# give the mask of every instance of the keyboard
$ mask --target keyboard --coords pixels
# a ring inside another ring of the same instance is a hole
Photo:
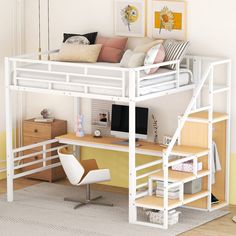
[[[125,141],[116,141],[111,144],[114,144],[126,146],[129,146],[129,142]],[[138,143],[135,144],[136,147],[140,147],[142,145]]]

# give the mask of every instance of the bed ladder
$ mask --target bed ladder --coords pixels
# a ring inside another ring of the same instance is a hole
[[[168,191],[171,187],[181,185],[178,182],[173,184],[169,184],[169,172],[168,168],[176,164],[185,162],[191,160],[193,161],[195,167],[194,169],[194,173],[197,177],[197,162],[198,158],[204,156],[208,155],[208,165],[211,166],[212,146],[212,131],[213,109],[213,98],[214,94],[222,92],[228,92],[228,104],[227,111],[230,115],[230,98],[231,64],[231,60],[222,60],[220,61],[212,62],[194,90],[193,95],[190,102],[187,107],[183,116],[179,119],[178,126],[174,134],[170,143],[165,151],[164,151],[162,159],[163,163],[162,171],[164,186],[163,208],[152,208],[158,210],[163,210],[164,218],[163,225],[159,225],[151,223],[139,221],[137,220],[135,223],[154,227],[159,228],[168,229],[168,211],[170,210],[168,198]],[[197,149],[191,153],[193,154],[186,153],[186,154],[180,151],[182,145],[176,145],[176,143],[181,134],[182,129],[188,120],[190,115],[202,111],[208,112],[208,149],[203,150],[199,150],[194,147],[188,147]],[[219,65],[227,65],[227,83],[226,87],[214,90],[214,68]],[[200,96],[207,81],[209,81],[208,85],[208,93],[209,103],[207,106],[197,107],[198,97]],[[208,191],[200,196],[198,197],[208,197],[208,210],[210,210],[209,206],[211,205],[211,175],[210,170],[206,176],[208,176]],[[169,162],[169,157],[174,155],[181,156],[181,159]],[[145,207],[145,201],[140,200],[140,204],[136,204],[137,207]],[[188,203],[188,201],[182,201],[182,205]],[[176,205],[172,207],[175,208],[181,205]],[[155,173],[154,173],[149,176],[155,176]],[[229,139],[229,133],[228,136]]]

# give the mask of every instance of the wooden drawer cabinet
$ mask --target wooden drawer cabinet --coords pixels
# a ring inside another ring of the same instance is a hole
[[[24,146],[52,139],[57,136],[62,135],[67,133],[67,121],[61,120],[54,120],[54,122],[48,123],[44,123],[34,122],[34,119],[33,119],[23,121],[23,142]],[[27,176],[27,178],[31,178],[41,180],[52,182],[66,177],[62,167],[57,167],[52,169],[51,169],[37,173]],[[42,159],[44,157],[40,154],[36,154],[35,156],[28,158],[24,160],[24,164]],[[23,171],[27,171],[38,168],[43,167],[43,162],[32,165],[23,168]],[[42,151],[42,147],[38,147],[30,150],[24,151],[24,155],[30,154]],[[57,155],[57,151],[47,152],[47,157]],[[47,165],[59,162],[59,159],[55,159],[50,161],[47,161]],[[60,144],[51,144],[46,147],[51,148],[58,146]]]

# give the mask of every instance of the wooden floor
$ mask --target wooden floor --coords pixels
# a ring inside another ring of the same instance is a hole
[[[236,206],[231,206],[225,209],[231,210],[231,214],[229,214],[223,217],[206,224],[188,232],[187,232],[181,235],[183,236],[235,236],[236,234],[236,223],[233,222],[232,219],[233,216],[236,215]],[[31,180],[22,178],[14,181],[14,188],[15,190],[24,188],[33,185],[40,183],[40,181],[35,180]],[[103,191],[110,191],[115,192],[121,194],[127,194],[127,189],[120,188],[107,186],[103,185],[95,185],[91,188]],[[6,181],[4,180],[0,180],[0,194],[5,194],[7,189],[6,186]],[[60,181],[58,181],[57,184],[69,185],[68,181],[64,180]]]

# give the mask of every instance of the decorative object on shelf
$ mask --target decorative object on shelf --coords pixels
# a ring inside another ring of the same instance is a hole
[[[202,191],[202,178],[197,178],[199,179],[196,179],[192,181],[185,183],[184,184],[184,194],[195,194]]]
[[[163,139],[163,143],[160,145],[165,147],[169,145],[172,139],[172,137],[168,136],[164,136]],[[176,146],[178,143],[178,138],[175,143]]]
[[[94,125],[103,126],[105,127],[108,126],[109,122],[109,111],[107,110],[100,110],[97,115],[96,119],[93,123]]]
[[[182,163],[172,166],[172,170],[183,172],[187,172],[192,173],[194,172],[194,166],[193,161],[187,161],[189,162]],[[198,162],[197,165],[197,171],[201,171],[203,168],[203,164],[202,162]]]
[[[79,137],[83,137],[85,135],[83,127],[84,121],[84,117],[83,115],[79,115],[78,118],[76,126],[76,136]]]
[[[49,123],[54,121],[54,117],[52,117],[50,116],[50,112],[49,110],[45,108],[45,109],[42,110],[40,114],[41,114],[42,117],[38,117],[33,120],[36,122],[43,122],[47,123],[47,122]]]
[[[158,143],[158,129],[157,120],[154,114],[152,114],[153,125],[154,135],[154,142],[155,144]]]
[[[49,115],[50,113],[48,109],[43,109],[40,114],[41,114],[44,119],[50,118],[49,117]]]
[[[96,129],[94,132],[94,137],[97,138],[101,138],[102,137],[101,132],[99,129]]]
[[[145,27],[145,1],[141,0],[131,0],[133,1],[125,0],[115,0],[115,33],[116,35],[125,36],[144,37],[146,32]]]
[[[161,224],[163,224],[164,220],[164,215],[163,211],[155,210],[150,210],[146,211],[146,213],[149,217],[149,221],[152,223]],[[179,219],[179,214],[181,214],[181,212],[174,210],[172,210],[168,212],[168,225],[173,225],[178,223]]]
[[[152,36],[158,38],[173,38],[179,40],[186,40],[186,16],[187,12],[186,7],[186,2],[181,0],[154,0],[153,3],[152,15],[153,19],[152,32]]]

